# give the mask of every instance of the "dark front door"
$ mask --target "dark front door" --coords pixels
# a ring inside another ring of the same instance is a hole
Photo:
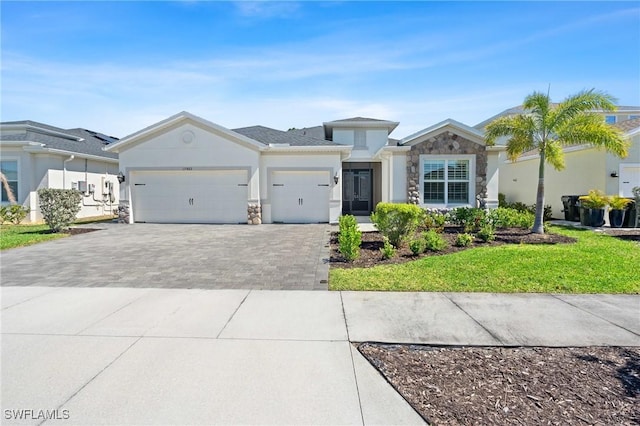
[[[343,214],[362,215],[369,215],[372,210],[372,170],[343,170]]]

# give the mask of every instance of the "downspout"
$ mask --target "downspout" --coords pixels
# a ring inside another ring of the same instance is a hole
[[[69,158],[64,160],[63,163],[63,189],[66,189],[66,163],[73,160],[76,157],[73,155],[72,154]]]

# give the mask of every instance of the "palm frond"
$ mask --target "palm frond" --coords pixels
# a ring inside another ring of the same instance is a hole
[[[582,91],[567,98],[554,109],[550,123],[554,128],[563,125],[578,116],[582,114],[597,110],[608,111],[615,111],[616,107],[615,103],[616,99],[612,96],[604,92],[600,92],[593,89]]]
[[[545,145],[544,149],[545,155],[545,160],[557,170],[563,170],[565,167],[564,154],[561,145],[556,141],[548,141]]]
[[[629,142],[626,138],[621,130],[616,127],[606,124],[601,116],[590,113],[586,113],[575,117],[571,120],[562,124],[557,130],[557,141],[562,145],[587,144],[605,149],[622,158],[628,155]]]

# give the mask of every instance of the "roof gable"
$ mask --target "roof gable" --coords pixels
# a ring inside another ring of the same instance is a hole
[[[482,132],[475,128],[471,127],[452,119],[448,119],[410,135],[399,141],[398,145],[402,146],[403,145],[410,146],[424,141],[445,132],[451,132],[459,135],[471,141],[485,146],[484,138]]]
[[[226,137],[228,139],[254,150],[260,150],[264,148],[264,144],[257,141],[242,134],[231,130],[197,116],[185,111],[183,111],[170,117],[123,138],[118,142],[107,146],[105,150],[113,152],[120,152],[125,151],[140,143],[145,141],[157,134],[161,134],[185,123],[191,123],[210,132]]]

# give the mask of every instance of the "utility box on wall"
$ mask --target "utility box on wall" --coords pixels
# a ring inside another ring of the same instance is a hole
[[[81,192],[86,193],[87,189],[87,182],[85,181],[78,181],[77,184],[77,190]]]

